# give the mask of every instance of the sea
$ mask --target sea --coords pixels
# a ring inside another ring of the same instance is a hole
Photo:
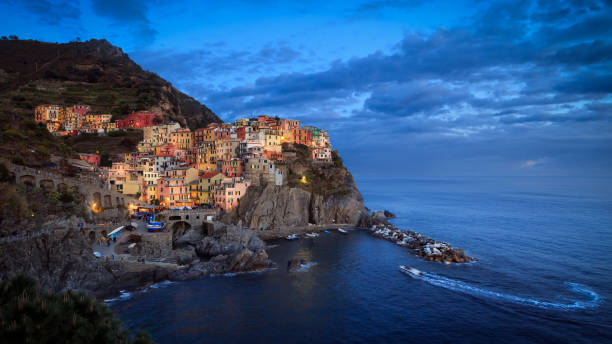
[[[407,249],[373,237],[365,230],[354,229],[345,235],[333,230],[313,239],[270,241],[268,252],[279,268],[263,272],[214,276],[192,281],[161,283],[143,291],[126,295],[108,304],[131,331],[147,330],[158,343],[275,343],[279,342],[308,343],[612,343],[612,178],[543,177],[459,177],[455,178],[356,178],[369,209],[387,209],[398,215],[392,222],[400,228],[413,230],[462,249],[479,261],[465,264],[447,264],[424,261],[412,255]],[[310,262],[296,272],[287,272],[287,260],[298,257]],[[399,265],[413,266],[423,272],[419,278],[400,273]]]

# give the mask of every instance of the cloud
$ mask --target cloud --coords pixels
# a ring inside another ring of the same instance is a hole
[[[143,0],[92,0],[92,7],[95,13],[100,16],[109,19],[118,24],[129,26],[129,30],[140,45],[148,45],[154,41],[158,33],[148,18],[147,13],[150,2]]]
[[[41,23],[52,25],[58,25],[67,21],[70,22],[77,22],[80,18],[81,12],[79,8],[75,6],[72,1],[60,1],[38,0],[24,0],[19,2],[23,7],[36,16]]]

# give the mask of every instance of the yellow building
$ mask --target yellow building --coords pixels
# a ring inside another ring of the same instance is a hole
[[[198,204],[207,204],[212,205],[214,201],[214,194],[215,188],[221,186],[225,177],[223,174],[216,172],[213,171],[201,173],[197,183],[192,185],[192,199]]]
[[[40,105],[35,108],[34,115],[34,120],[37,122],[48,122],[46,121],[58,122],[62,125],[65,120],[65,111],[63,106],[57,105]]]
[[[170,134],[170,142],[174,144],[179,149],[189,150],[193,148],[194,140],[194,133],[190,129],[187,128],[183,129],[179,129],[175,131]]]
[[[268,151],[281,152],[282,148],[281,144],[282,142],[282,136],[277,134],[276,132],[270,131],[266,133],[264,139],[265,139],[263,148]]]

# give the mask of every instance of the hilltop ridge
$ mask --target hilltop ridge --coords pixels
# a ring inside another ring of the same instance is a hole
[[[84,42],[52,43],[29,40],[0,40],[0,111],[4,120],[7,113],[15,113],[18,117],[30,115],[35,105],[48,103],[71,104],[85,103],[91,105],[94,111],[113,113],[117,119],[133,111],[157,109],[167,115],[170,119],[192,128],[204,126],[212,122],[221,123],[221,119],[207,107],[191,97],[178,90],[170,83],[154,73],[144,70],[127,55],[121,48],[114,46],[105,39],[92,39]]]

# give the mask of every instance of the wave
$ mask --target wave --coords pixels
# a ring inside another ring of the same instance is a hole
[[[310,263],[301,264],[299,268],[294,271],[296,272],[306,272],[313,266],[317,265],[317,263],[315,262],[308,262]]]
[[[118,297],[104,300],[105,303],[111,303],[116,301],[128,299],[131,297],[131,293],[124,290],[121,290],[120,292],[120,296]]]
[[[574,292],[587,296],[590,300],[578,300],[568,303],[558,303],[533,299],[506,294],[493,291],[477,287],[464,282],[445,277],[432,273],[423,272],[418,278],[432,285],[478,297],[483,297],[500,300],[547,309],[564,310],[575,310],[595,307],[600,304],[601,298],[597,293],[578,283],[564,282]]]
[[[176,283],[168,280],[167,280],[154,284],[148,287],[152,289],[157,289],[161,287],[164,287],[169,286],[174,284]]]

